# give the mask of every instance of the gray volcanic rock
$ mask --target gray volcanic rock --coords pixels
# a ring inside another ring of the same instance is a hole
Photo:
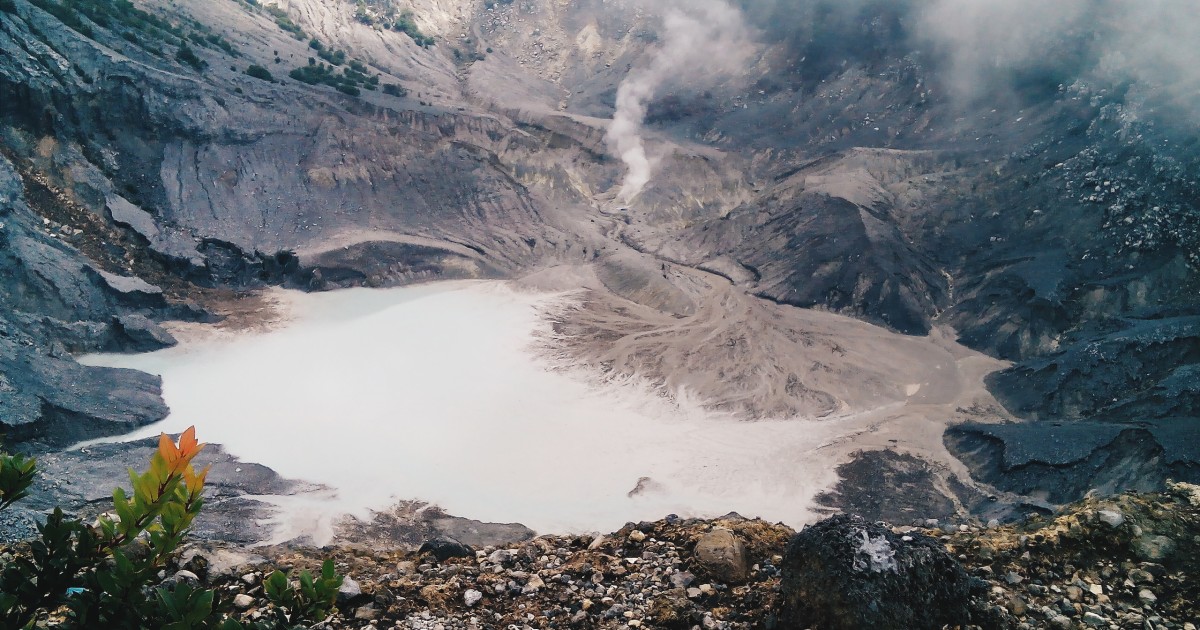
[[[1186,316],[1157,319],[1122,320],[1114,323],[1120,329],[1100,337],[1077,342],[1050,356],[1023,362],[1012,368],[992,375],[988,381],[1000,401],[1014,413],[1031,418],[1060,418],[1131,419],[1142,420],[1172,417],[1200,417],[1200,380],[1193,378],[1200,367],[1200,317]]]
[[[741,207],[700,227],[702,243],[715,245],[713,253],[730,256],[756,273],[755,293],[777,302],[802,307],[822,306],[853,314],[911,335],[928,333],[931,316],[946,298],[946,280],[926,256],[914,249],[899,228],[889,206],[869,196],[880,185],[868,174],[836,161],[831,165],[820,163],[789,175],[778,186],[765,191],[761,201]]]
[[[128,469],[143,470],[157,447],[157,440],[142,440],[137,442],[94,444],[86,447],[38,455],[39,474],[28,497],[14,507],[33,519],[56,506],[85,519],[90,519],[111,507],[112,488],[128,484]],[[264,495],[301,493],[305,488],[302,484],[281,478],[271,470],[260,465],[241,461],[223,451],[219,445],[207,445],[195,462],[202,467],[211,465],[205,489],[205,507],[188,536],[194,540],[219,540],[252,544],[264,542],[273,534],[265,523],[275,509],[257,497]]]
[[[150,350],[174,343],[156,324],[127,310],[130,306],[161,303],[160,291],[137,278],[123,278],[101,271],[72,248],[50,235],[60,233],[53,224],[34,215],[25,203],[22,182],[10,162],[0,156],[0,273],[6,280],[0,286],[0,421],[13,441],[36,440],[46,445],[62,446],[79,440],[122,432],[165,417],[167,410],[159,395],[159,378],[134,371],[79,366],[65,352],[125,347]]]
[[[902,536],[881,525],[870,523],[857,516],[839,515],[805,528],[790,541],[780,567],[782,598],[780,617],[782,627],[793,628],[816,627],[834,629],[878,628],[892,630],[938,629],[946,625],[962,625],[972,620],[971,600],[973,584],[967,573],[937,540],[916,532]]]
[[[1003,491],[1028,496],[1041,497],[1057,505],[1078,500],[1090,494],[1104,495],[1125,491],[1148,491],[1164,487],[1166,480],[1174,479],[1195,483],[1200,481],[1200,454],[1197,450],[1200,439],[1200,425],[1192,418],[1178,418],[1135,424],[1072,422],[1034,422],[996,425],[966,424],[955,426],[946,432],[944,441],[951,453],[968,465],[976,479]]]

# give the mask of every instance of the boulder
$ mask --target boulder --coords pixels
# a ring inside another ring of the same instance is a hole
[[[749,577],[751,564],[749,551],[740,538],[731,530],[724,528],[716,528],[700,538],[695,548],[696,560],[705,573],[719,581],[731,584],[744,583]]]
[[[781,628],[819,627],[825,630],[871,628],[875,630],[937,630],[946,625],[962,624],[971,619],[972,581],[965,571],[937,540],[920,534],[898,535],[883,526],[868,522],[858,516],[838,515],[806,528],[790,541],[780,567],[782,574]]]

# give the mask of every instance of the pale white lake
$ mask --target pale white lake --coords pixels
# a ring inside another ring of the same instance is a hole
[[[284,476],[330,486],[337,498],[280,501],[288,534],[310,532],[340,513],[360,514],[406,499],[430,501],[452,514],[487,521],[523,523],[541,532],[611,531],[626,522],[667,516],[714,516],[733,511],[798,525],[811,519],[812,494],[835,482],[833,454],[822,456],[819,446],[847,432],[853,419],[744,423],[655,396],[634,385],[600,385],[586,375],[555,372],[537,350],[535,332],[548,329],[544,312],[564,295],[525,293],[500,282],[457,282],[387,290],[358,289],[318,294],[278,292],[288,311],[284,322],[268,332],[186,334],[178,347],[141,355],[92,355],[83,359],[88,364],[133,368],[161,375],[170,417],[122,439],[152,436],[196,425],[202,440],[220,444],[239,458],[269,466]],[[627,495],[644,476],[655,482],[647,492],[632,498]]]

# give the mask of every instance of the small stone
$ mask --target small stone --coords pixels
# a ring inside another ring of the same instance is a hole
[[[482,600],[483,596],[483,593],[474,589],[468,589],[464,594],[463,598],[464,604],[468,607],[472,607]]]
[[[640,543],[646,540],[647,537],[645,533],[644,533],[639,530],[634,530],[628,536],[629,540],[636,543]]]
[[[1008,608],[1011,613],[1016,616],[1021,617],[1026,615],[1028,611],[1028,606],[1023,598],[1019,596],[1013,596],[1008,602]]]
[[[988,529],[997,529],[1000,525],[1000,521],[997,519],[992,519],[988,521],[987,526]]]
[[[235,607],[241,610],[247,609],[254,605],[254,598],[246,594],[239,594],[234,597],[233,602]]]
[[[698,588],[692,587],[686,589],[686,594],[689,599],[696,599],[702,596],[703,592]]]
[[[1150,562],[1160,562],[1172,554],[1175,549],[1175,542],[1166,536],[1156,535],[1138,537],[1133,542],[1133,551],[1140,559]]]
[[[1156,595],[1148,589],[1141,589],[1138,594],[1139,599],[1146,605],[1150,606],[1154,605],[1157,601]]]
[[[1104,591],[1102,585],[1096,584],[1091,584],[1089,588],[1090,593],[1094,595],[1102,595]]]
[[[254,586],[258,581],[258,575],[254,573],[248,573],[241,576],[241,581],[249,586]]]
[[[1005,581],[1010,585],[1015,585],[1019,584],[1024,581],[1024,577],[1014,572],[1009,571],[1005,576]]]
[[[1084,623],[1093,627],[1107,627],[1109,623],[1107,619],[1093,612],[1086,612],[1083,616]]]
[[[511,562],[515,555],[512,550],[505,549],[501,549],[495,551],[488,556],[488,560],[490,563],[499,565]]]
[[[199,577],[193,572],[186,570],[179,570],[173,575],[175,582],[183,582],[192,585],[199,584]]]
[[[1067,587],[1066,591],[1068,599],[1073,602],[1077,602],[1082,600],[1083,591],[1080,587],[1071,585]]]
[[[670,580],[672,585],[677,588],[687,588],[696,580],[695,575],[687,571],[681,571],[683,572],[678,572],[671,575]]]
[[[541,578],[535,575],[530,579],[522,589],[522,594],[533,594],[538,592],[545,584]]]
[[[588,615],[584,610],[579,610],[571,617],[570,622],[573,625],[578,625],[583,623],[587,619]]]
[[[347,575],[343,580],[342,584],[339,588],[337,599],[338,603],[345,604],[361,596],[362,592],[359,583]]]
[[[355,610],[354,618],[357,620],[366,621],[371,621],[377,618],[379,613],[371,603],[360,607]]]
[[[1136,584],[1154,584],[1155,579],[1152,573],[1143,569],[1133,569],[1128,574],[1129,578]]]
[[[1119,510],[1111,509],[1099,510],[1098,516],[1101,521],[1107,525],[1115,529],[1124,524],[1125,520],[1125,516]]]

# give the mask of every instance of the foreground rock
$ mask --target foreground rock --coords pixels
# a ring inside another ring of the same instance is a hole
[[[937,540],[921,534],[900,535],[881,525],[868,522],[857,516],[839,515],[807,528],[791,540],[781,566],[783,599],[781,615],[785,627],[799,627],[814,624],[820,627],[851,630],[856,628],[895,629],[937,629],[971,619],[971,580],[961,566]]]

